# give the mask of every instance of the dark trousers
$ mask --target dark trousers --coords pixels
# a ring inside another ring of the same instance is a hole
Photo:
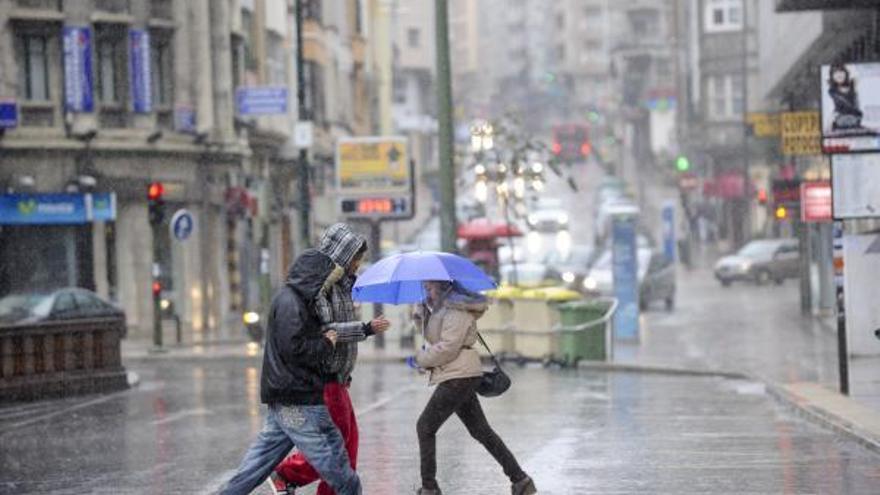
[[[417,422],[417,430],[420,452],[422,487],[430,489],[439,489],[436,479],[436,434],[439,429],[454,412],[459,417],[472,437],[482,444],[501,466],[511,482],[519,481],[526,476],[512,454],[488,423],[476,394],[476,389],[481,379],[477,378],[453,379],[439,384]]]

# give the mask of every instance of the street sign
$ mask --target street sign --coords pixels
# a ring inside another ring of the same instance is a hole
[[[179,241],[186,241],[191,235],[195,227],[195,220],[192,214],[187,209],[180,209],[174,213],[169,224],[169,229],[172,237]]]
[[[409,158],[406,137],[369,137],[363,138],[340,139],[337,145],[336,158],[337,168],[337,189],[340,199],[340,208],[342,215],[349,218],[390,219],[409,218],[413,212],[413,167]]]
[[[847,64],[823,65],[820,70],[821,84],[821,100],[822,115],[821,120],[822,148],[827,153],[842,153],[872,151],[880,151],[880,114],[877,110],[880,106],[880,63],[865,63],[863,64]]]
[[[832,187],[833,215],[835,219],[880,218],[880,154],[874,153],[865,154],[836,154],[832,156]]]
[[[287,113],[288,96],[288,91],[286,87],[273,87],[266,86],[262,87],[246,87],[238,88],[236,92],[236,104],[238,115],[243,116],[276,115],[282,115]]]
[[[616,216],[613,220],[612,255],[612,263],[614,294],[618,301],[619,306],[614,316],[614,326],[615,338],[625,340],[638,340],[639,328],[639,300],[638,277],[638,262],[636,240],[636,218],[631,216]]]
[[[16,100],[11,98],[0,98],[0,129],[15,128],[18,124],[18,106]]]
[[[75,112],[90,112],[94,111],[91,30],[87,27],[77,27],[65,26],[63,30],[63,44],[65,99],[65,106],[68,111]]]
[[[781,132],[780,117],[778,113],[751,112],[747,114],[747,123],[752,126],[754,136],[762,138],[767,137],[775,137],[779,136]]]
[[[831,184],[826,181],[820,181],[818,182],[806,182],[801,184],[800,196],[801,204],[801,219],[803,222],[816,223],[826,223],[832,221],[832,195]]]
[[[152,108],[150,43],[149,32],[144,30],[133,29],[129,30],[130,69],[130,81],[133,110],[137,113],[150,113]]]
[[[295,124],[294,131],[294,144],[296,148],[303,149],[307,149],[312,147],[314,138],[313,135],[313,124],[309,121],[299,121]]]
[[[679,183],[679,188],[685,191],[691,191],[697,189],[699,185],[699,178],[693,173],[688,172],[686,173],[680,174],[678,179]]]
[[[819,112],[813,111],[801,111],[799,112],[786,112],[781,114],[781,135],[782,153],[789,156],[808,155],[818,155],[822,153],[820,134],[820,119]]]

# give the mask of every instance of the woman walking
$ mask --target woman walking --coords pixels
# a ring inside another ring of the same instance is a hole
[[[455,282],[430,281],[425,283],[429,315],[425,327],[425,336],[428,346],[416,356],[417,365],[430,371],[430,385],[438,385],[419,419],[417,425],[421,464],[422,487],[417,491],[418,495],[440,495],[441,491],[436,479],[436,432],[454,412],[464,424],[471,436],[483,445],[501,466],[512,483],[511,494],[516,495],[529,495],[537,493],[534,482],[522,469],[511,452],[487,422],[476,393],[483,374],[479,355],[473,347],[476,342],[476,320],[484,314],[487,308],[486,297],[469,291]]]

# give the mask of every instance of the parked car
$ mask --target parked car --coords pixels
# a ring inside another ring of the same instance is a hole
[[[639,248],[637,255],[637,275],[639,287],[639,305],[641,309],[647,309],[653,301],[663,301],[668,311],[675,308],[676,280],[674,264],[668,261],[662,252],[648,248]],[[614,296],[613,274],[613,262],[611,250],[606,250],[598,259],[583,282],[583,290],[591,295]]]
[[[125,312],[113,304],[104,300],[94,292],[81,288],[63,288],[51,292],[43,293],[16,294],[8,295],[0,299],[0,324],[28,324],[46,321],[63,321],[98,318],[125,318]]]
[[[500,266],[501,285],[514,285],[523,288],[534,288],[558,286],[562,285],[562,278],[560,273],[556,270],[543,264],[535,263],[519,263],[515,265],[510,264]]]
[[[715,276],[724,287],[728,286],[736,280],[752,281],[758,284],[765,284],[772,280],[781,285],[786,278],[797,278],[799,274],[800,256],[799,243],[798,239],[765,239],[750,242],[744,246],[735,254],[723,257],[715,265]]]

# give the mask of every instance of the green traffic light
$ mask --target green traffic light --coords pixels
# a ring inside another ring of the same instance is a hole
[[[676,160],[676,167],[679,172],[687,172],[690,168],[690,162],[686,156],[679,156]]]

